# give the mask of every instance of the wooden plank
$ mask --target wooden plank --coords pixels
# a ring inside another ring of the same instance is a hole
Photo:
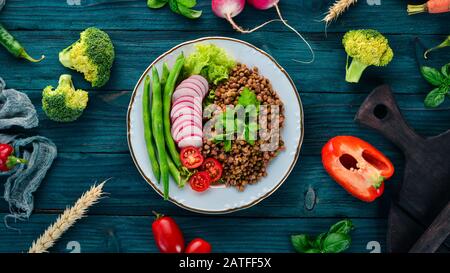
[[[189,20],[174,14],[167,8],[156,10],[150,10],[145,6],[146,1],[136,0],[121,1],[117,0],[92,0],[70,1],[63,0],[31,1],[9,0],[2,16],[2,21],[6,22],[12,29],[27,29],[31,30],[44,29],[82,29],[88,26],[93,25],[108,29],[135,30],[162,30],[167,31],[180,30],[197,32],[202,31],[224,31],[232,29],[229,24],[213,15],[210,6],[210,1],[199,1],[198,8],[203,10],[204,14],[199,20]],[[449,14],[406,16],[406,3],[402,1],[361,1],[328,28],[328,32],[344,32],[351,28],[375,28],[387,33],[400,33],[447,34]],[[320,20],[334,0],[307,0],[301,1],[292,0],[288,1],[281,1],[280,7],[285,17],[291,24],[304,32],[324,33],[324,24]],[[258,11],[248,6],[241,15],[236,17],[236,21],[244,27],[252,27],[270,19],[276,18],[275,10]],[[266,27],[267,30],[276,31],[288,31],[279,24],[273,24]],[[79,5],[67,4],[79,2]]]
[[[128,147],[126,137],[126,114],[131,92],[127,91],[119,92],[91,92],[89,104],[83,116],[77,122],[65,124],[56,123],[47,119],[41,109],[41,91],[26,91],[39,112],[40,127],[32,131],[50,138],[56,143],[60,152],[75,152],[128,153]],[[380,135],[371,130],[357,125],[353,120],[358,108],[366,96],[366,92],[356,92],[348,94],[332,93],[328,94],[318,93],[301,93],[301,98],[303,103],[305,115],[305,136],[302,148],[302,155],[319,155],[321,148],[329,138],[338,135],[346,134],[358,136],[374,144],[385,152],[392,151],[396,153],[397,149]],[[445,102],[442,106],[436,109],[425,109],[423,105],[424,95],[401,95],[397,94],[396,98],[405,117],[412,127],[416,129],[418,133],[427,136],[436,135],[448,129],[448,121],[450,117],[450,101]]]
[[[308,218],[298,219],[268,219],[234,218],[192,217],[174,217],[182,229],[186,240],[189,241],[197,237],[201,237],[209,241],[213,247],[213,251],[222,253],[233,252],[259,253],[264,252],[293,252],[289,236],[293,234],[305,233],[315,235],[328,229],[331,224],[335,223],[339,219],[312,219]],[[50,252],[69,252],[67,248],[69,242],[79,242],[81,252],[114,252],[118,250],[122,252],[157,252],[151,231],[152,217],[90,216],[81,220],[67,232]],[[25,252],[36,238],[56,219],[56,215],[35,214],[26,222],[22,222],[14,226],[21,228],[21,233],[7,229],[0,224],[0,252]],[[381,244],[381,251],[385,248],[384,240],[385,224],[385,219],[352,219],[356,228],[352,233],[352,245],[348,252],[371,252],[366,248],[369,243],[373,245]],[[0,214],[0,218],[4,218],[4,214]]]
[[[179,32],[109,31],[115,44],[117,56],[110,81],[103,90],[127,91],[132,90],[145,68],[158,56],[172,47],[184,41],[206,36],[217,35],[223,35],[243,39],[273,55],[282,66],[288,71],[301,92],[368,92],[381,83],[387,83],[391,84],[396,93],[424,94],[431,89],[427,82],[423,80],[418,70],[415,59],[414,47],[411,42],[415,36],[411,35],[387,35],[395,52],[395,57],[389,66],[382,68],[372,67],[367,69],[360,84],[349,84],[344,81],[346,55],[341,44],[342,34],[329,34],[327,38],[320,34],[307,35],[316,51],[317,57],[315,63],[308,65],[296,63],[292,59],[308,59],[310,54],[305,46],[300,44],[298,40],[289,33],[260,32],[250,36],[245,36],[230,32],[219,33],[215,32]],[[60,74],[70,73],[75,75],[74,79],[77,87],[85,89],[91,89],[79,74],[62,67],[58,60],[58,52],[78,39],[79,35],[78,31],[14,31],[13,33],[27,48],[32,55],[47,54],[47,59],[39,64],[31,64],[22,60],[18,60],[7,54],[5,50],[0,50],[0,74],[7,82],[8,86],[20,89],[40,90],[50,84],[55,85]],[[433,58],[429,65],[439,67],[444,64],[442,60],[449,59],[450,51],[445,49],[440,51],[440,58]],[[445,39],[443,35],[420,36],[430,44],[436,44]]]
[[[184,210],[169,202],[165,202],[144,180],[137,171],[128,154],[96,154],[64,153],[59,155],[52,168],[35,195],[35,206],[36,212],[43,211],[63,210],[86,189],[95,182],[99,182],[109,177],[114,177],[105,187],[105,191],[109,193],[108,198],[103,199],[100,206],[95,206],[90,213],[95,214],[120,215],[148,215],[153,210],[159,211],[173,215],[198,215]],[[261,217],[386,217],[390,199],[390,192],[400,181],[403,169],[401,159],[390,155],[397,169],[396,175],[386,183],[386,192],[383,197],[372,203],[365,203],[351,196],[342,188],[330,178],[323,168],[320,156],[301,156],[298,163],[284,185],[271,196],[257,205],[249,209],[231,214],[222,217],[244,216]],[[8,212],[8,207],[5,201],[0,201],[0,212]]]

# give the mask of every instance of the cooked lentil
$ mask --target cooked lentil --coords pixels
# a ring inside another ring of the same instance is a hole
[[[279,134],[279,139],[278,148],[274,151],[269,152],[260,150],[261,144],[267,144],[268,142],[258,138],[253,146],[249,144],[244,140],[233,140],[231,151],[224,152],[224,142],[214,143],[209,140],[204,140],[202,152],[204,157],[214,157],[222,163],[223,167],[223,172],[222,179],[227,186],[235,186],[239,191],[243,191],[247,185],[256,183],[263,177],[267,175],[267,167],[269,163],[280,151],[284,149],[284,143],[278,130],[273,132],[273,134]],[[258,99],[262,105],[278,105],[280,108],[279,128],[282,128],[285,119],[284,114],[283,103],[277,94],[273,89],[270,81],[258,73],[257,67],[250,69],[244,64],[238,64],[233,69],[228,80],[216,87],[214,103],[225,110],[226,106],[231,104],[236,105],[238,100],[239,95],[245,87],[250,88],[256,94]],[[271,118],[271,107],[267,108],[268,122]],[[270,131],[270,122],[267,127]]]

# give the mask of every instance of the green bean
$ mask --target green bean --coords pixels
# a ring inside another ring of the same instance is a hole
[[[163,68],[161,78],[161,87],[163,91],[165,86],[165,85],[167,81],[167,79],[170,73],[170,70],[167,63],[166,62],[163,64]]]
[[[171,107],[172,95],[174,91],[177,80],[180,74],[184,64],[184,55],[182,54],[177,58],[176,62],[169,75],[164,89],[163,110],[164,132],[166,143],[169,152],[177,168],[181,168],[181,162],[179,154],[171,134],[171,124],[170,115]]]
[[[2,24],[0,24],[0,44],[4,46],[7,50],[9,52],[14,56],[17,58],[23,58],[29,60],[27,61],[35,62],[39,62],[45,58],[45,56],[43,56],[39,59],[35,59],[29,56],[22,45],[10,34]]]
[[[179,188],[183,188],[185,185],[186,181],[185,177],[183,177],[181,173],[174,163],[170,157],[169,155],[167,158],[167,160],[170,174],[175,181]]]
[[[160,169],[163,186],[164,199],[167,200],[169,195],[169,172],[167,158],[168,157],[166,152],[164,139],[163,118],[163,113],[161,87],[158,73],[155,67],[153,67],[152,72],[152,104],[151,115],[153,135],[157,147]]]
[[[159,166],[152,137],[152,131],[150,104],[150,76],[147,75],[145,79],[143,97],[142,96],[143,106],[143,113],[144,131],[144,135],[148,154],[152,168],[153,173],[159,184],[160,180],[160,166]]]

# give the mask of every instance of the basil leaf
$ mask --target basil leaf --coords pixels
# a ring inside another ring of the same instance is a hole
[[[301,235],[292,235],[291,238],[291,242],[296,252],[301,253],[306,253],[307,251],[312,249],[311,242],[310,244],[310,239],[308,235],[303,234]]]
[[[147,0],[147,5],[149,8],[156,9],[161,8],[165,6],[167,4],[168,0]]]
[[[426,107],[434,108],[437,107],[444,102],[445,98],[445,96],[448,92],[448,90],[447,90],[442,87],[440,88],[436,88],[431,91],[426,97],[424,103]]]
[[[303,253],[311,253],[309,254],[317,253],[321,253],[321,251],[320,250],[315,248],[312,248],[307,250]]]
[[[177,0],[178,4],[180,4],[188,8],[193,8],[197,4],[196,0]]]
[[[447,64],[443,66],[442,65],[441,72],[445,77],[450,78],[450,63]]]
[[[322,249],[323,245],[323,241],[326,237],[329,234],[327,233],[322,233],[320,234],[319,234],[313,242],[312,245],[315,249]]]
[[[196,10],[191,9],[181,4],[178,4],[178,9],[180,14],[190,19],[195,19],[199,18],[202,14],[202,11]]]
[[[178,9],[178,4],[177,0],[168,0],[169,2],[169,6],[171,10],[175,13],[180,14],[179,7]]]
[[[352,221],[348,219],[346,219],[338,222],[329,228],[329,233],[339,233],[348,234],[354,227]]]
[[[422,66],[421,68],[421,72],[424,78],[431,84],[435,86],[438,86],[444,83],[445,78],[443,74],[440,73],[437,69],[425,66]]]
[[[342,252],[347,249],[348,249],[351,243],[351,239],[349,235],[348,234],[338,233],[329,233],[327,237],[324,239],[323,244],[323,248],[322,250],[326,253],[338,253]]]

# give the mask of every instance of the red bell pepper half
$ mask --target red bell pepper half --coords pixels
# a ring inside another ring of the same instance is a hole
[[[18,158],[12,155],[14,150],[12,146],[8,144],[2,144],[4,143],[0,144],[0,170],[1,172],[5,172],[10,170],[15,166],[18,164],[26,164],[27,160],[20,158]]]
[[[322,162],[326,170],[330,176],[353,196],[363,201],[370,202],[381,196],[384,190],[384,181],[390,178],[394,172],[394,167],[390,160],[378,150],[370,144],[361,139],[351,136],[338,136],[329,140],[322,149]]]

